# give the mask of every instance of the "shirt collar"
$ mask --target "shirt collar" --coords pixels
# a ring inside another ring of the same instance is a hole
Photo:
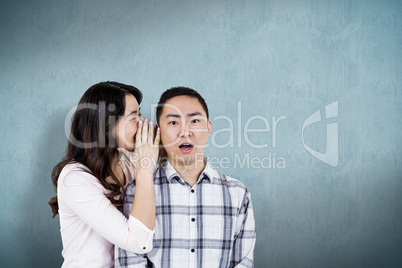
[[[208,157],[204,157],[205,167],[200,176],[197,182],[197,183],[204,179],[204,178],[209,180],[212,184],[213,179],[219,176],[218,172],[214,169],[211,166],[207,158]],[[174,168],[169,161],[166,161],[162,166],[163,169],[165,174],[168,181],[171,182],[172,179],[176,177],[180,178],[182,181],[182,179],[179,174]]]

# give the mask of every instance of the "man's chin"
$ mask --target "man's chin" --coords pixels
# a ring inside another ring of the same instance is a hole
[[[189,155],[181,156],[177,155],[174,157],[169,158],[169,161],[172,163],[182,165],[189,165],[193,163],[194,161],[194,160],[193,156]]]
[[[169,161],[172,165],[179,165],[186,166],[194,164],[194,163],[197,164],[197,162],[204,162],[203,159],[205,158],[200,159],[200,161],[196,161],[196,157],[193,155],[175,155],[177,156],[168,157]]]

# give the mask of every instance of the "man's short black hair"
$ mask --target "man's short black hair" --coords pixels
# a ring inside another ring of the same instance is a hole
[[[174,87],[165,91],[161,96],[156,109],[156,118],[159,125],[159,119],[163,112],[163,108],[166,102],[171,99],[175,97],[182,96],[186,96],[197,99],[203,108],[206,114],[208,120],[209,118],[209,114],[207,105],[204,99],[198,92],[193,89],[186,87]]]

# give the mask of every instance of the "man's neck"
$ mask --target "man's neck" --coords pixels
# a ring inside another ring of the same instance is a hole
[[[204,170],[205,166],[204,157],[197,159],[196,160],[189,163],[169,159],[169,161],[176,171],[179,173],[180,177],[192,187],[198,180],[199,177],[203,170]]]

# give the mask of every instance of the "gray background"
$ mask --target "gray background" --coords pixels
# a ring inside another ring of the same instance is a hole
[[[401,155],[402,77],[402,1],[278,1],[155,1],[1,1],[0,16],[0,149],[1,204],[0,209],[0,267],[59,267],[62,262],[61,252],[62,248],[58,217],[51,220],[51,210],[47,203],[55,194],[50,177],[52,168],[62,159],[68,142],[63,128],[66,117],[88,87],[100,81],[113,80],[135,85],[144,92],[143,115],[153,117],[153,107],[164,90],[173,86],[184,85],[198,90],[209,103],[213,131],[206,155],[229,164],[215,164],[216,168],[244,182],[251,190],[256,219],[257,239],[255,254],[255,267],[397,267],[402,265],[402,159]],[[307,127],[304,132],[306,145],[325,153],[327,123],[338,123],[339,164],[333,167],[312,156],[303,146],[301,135],[303,122],[318,109],[322,112],[323,121]],[[247,140],[256,145],[269,144],[264,148],[256,148],[245,141],[246,122],[250,119],[249,129],[264,129],[263,117],[270,125],[270,131],[248,133]],[[338,100],[338,117],[325,120],[324,106]],[[278,123],[275,134],[273,130],[273,118],[287,117]],[[253,158],[263,161],[263,166],[250,163]],[[271,141],[276,134],[276,145]]]

